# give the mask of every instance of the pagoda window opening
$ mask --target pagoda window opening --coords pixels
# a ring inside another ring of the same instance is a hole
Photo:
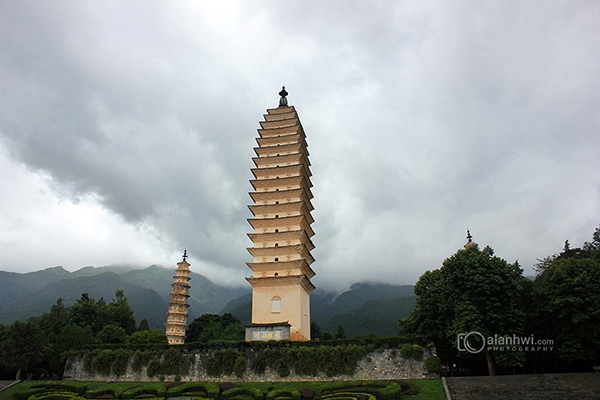
[[[280,245],[277,243],[276,242],[274,246],[277,247]]]
[[[275,229],[275,233],[278,233],[280,231],[277,229]]]
[[[279,218],[279,215],[275,215],[275,218]]]
[[[274,261],[277,262],[280,260],[277,258],[275,258]],[[276,274],[275,272],[275,276],[278,276],[277,272]]]
[[[281,311],[281,298],[278,296],[274,296],[271,301],[272,308],[271,312],[274,313],[280,313]]]

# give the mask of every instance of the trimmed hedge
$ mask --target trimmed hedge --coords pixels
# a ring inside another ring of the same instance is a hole
[[[237,387],[225,391],[221,394],[222,398],[230,400],[233,399],[237,396],[246,396],[255,400],[263,400],[263,393],[260,389],[241,388]]]
[[[214,399],[218,398],[220,392],[220,388],[217,383],[209,382],[189,382],[167,390],[166,395],[168,397],[199,397],[196,395],[189,395],[192,393],[199,392],[203,392],[207,395],[201,397],[205,397]]]
[[[364,400],[378,400],[376,396],[370,393],[362,392],[348,392],[344,391],[344,392],[333,393],[328,395],[323,396],[322,399],[334,399],[339,400],[346,399],[359,400],[357,399]]]
[[[57,391],[55,392],[46,392],[35,394],[29,397],[29,400],[72,400],[70,399],[77,400],[86,400],[78,394],[74,392],[66,391]]]
[[[301,400],[301,393],[297,390],[273,390],[268,393],[266,397],[267,400],[284,399]]]
[[[330,387],[323,390],[322,395],[323,397],[329,394],[349,392],[364,392],[376,396],[377,400],[398,400],[402,395],[402,391],[400,386],[397,382],[385,381],[362,381],[358,382],[339,382],[333,383]]]

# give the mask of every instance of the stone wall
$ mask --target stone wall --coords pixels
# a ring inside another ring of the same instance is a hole
[[[217,382],[222,381],[233,382],[242,381],[246,382],[257,381],[277,382],[294,381],[331,381],[364,380],[414,379],[431,378],[439,378],[439,374],[432,374],[427,372],[424,367],[424,362],[401,358],[399,349],[384,349],[370,352],[358,362],[354,375],[342,375],[330,377],[320,372],[317,376],[299,375],[292,371],[285,377],[281,377],[277,372],[267,368],[264,374],[257,374],[247,368],[241,378],[234,374],[215,377],[207,374],[205,367],[206,360],[213,354],[207,350],[188,352],[193,361],[189,374],[180,376],[181,381],[210,381]],[[83,381],[139,381],[143,382],[160,381],[159,377],[149,377],[144,366],[139,373],[134,373],[130,362],[124,376],[106,376],[95,373],[91,374],[84,371],[83,356],[76,356],[68,359],[64,374],[67,379]],[[431,355],[435,355],[435,349],[424,349],[423,360]],[[176,376],[164,376],[164,380],[171,381],[175,380]]]

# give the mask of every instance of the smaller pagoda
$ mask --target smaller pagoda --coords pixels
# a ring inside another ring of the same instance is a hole
[[[166,330],[166,335],[169,345],[177,345],[184,344],[185,340],[185,333],[187,325],[188,310],[189,306],[188,302],[190,285],[187,283],[190,279],[190,265],[187,261],[187,250],[184,250],[182,261],[177,263],[178,266],[176,270],[172,287],[171,299],[167,315]]]

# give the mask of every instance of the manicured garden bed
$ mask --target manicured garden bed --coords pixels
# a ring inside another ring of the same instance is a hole
[[[445,399],[443,388],[440,380],[407,380],[403,381],[365,381],[343,382],[280,382],[276,383],[264,382],[223,383],[203,382],[88,382],[62,381],[39,381],[23,382],[0,393],[0,400],[75,400],[98,399],[150,399],[183,398],[225,400],[311,400],[315,399],[338,400],[400,400],[404,398],[418,400],[432,399],[437,400]]]

